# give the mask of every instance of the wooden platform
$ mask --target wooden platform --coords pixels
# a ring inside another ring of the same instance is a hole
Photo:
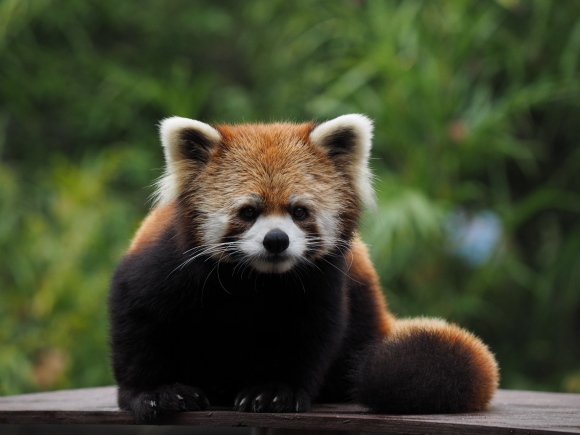
[[[400,416],[367,414],[362,407],[355,405],[316,405],[311,412],[300,414],[263,414],[243,413],[220,409],[211,409],[206,411],[180,413],[165,418],[160,424],[214,427],[253,427],[285,429],[396,433],[410,434],[421,433],[504,434],[569,433],[580,433],[580,394],[571,394],[499,390],[488,412],[447,415],[420,415]],[[120,411],[116,405],[116,387],[101,387],[4,397],[0,397],[0,424],[56,424],[131,425],[136,423],[128,412]]]

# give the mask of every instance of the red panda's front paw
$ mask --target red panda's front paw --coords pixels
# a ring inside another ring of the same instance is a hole
[[[204,393],[198,388],[176,383],[171,385],[165,385],[151,391],[137,391],[121,387],[119,390],[119,404],[121,408],[132,412],[140,422],[151,422],[157,419],[161,415],[183,411],[197,411],[206,409],[210,404]]]
[[[236,398],[234,405],[234,410],[245,412],[307,412],[310,408],[310,397],[302,388],[294,388],[284,385],[266,385],[247,388],[241,391]]]

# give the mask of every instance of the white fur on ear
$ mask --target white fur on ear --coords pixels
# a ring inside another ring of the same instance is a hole
[[[203,142],[208,143],[217,143],[221,140],[221,136],[217,130],[205,123],[196,120],[180,117],[171,117],[163,120],[160,124],[160,136],[163,147],[166,162],[165,173],[156,183],[157,190],[153,195],[156,204],[164,204],[174,199],[178,196],[180,189],[180,179],[179,174],[182,162],[188,158],[183,153],[183,137],[184,133],[192,133],[200,137]]]
[[[169,165],[182,159],[179,149],[183,139],[179,136],[186,130],[190,130],[198,132],[209,141],[218,143],[221,139],[219,132],[209,125],[199,121],[191,119],[179,117],[171,117],[163,120],[160,124],[160,135],[162,144],[164,148],[166,163]]]
[[[364,205],[371,207],[375,205],[375,197],[372,185],[372,176],[368,164],[373,134],[373,122],[367,117],[360,114],[347,114],[325,122],[316,127],[310,134],[310,139],[312,143],[320,147],[330,156],[338,154],[343,162],[343,167],[347,174],[352,180],[356,193]],[[344,143],[345,139],[348,143]]]

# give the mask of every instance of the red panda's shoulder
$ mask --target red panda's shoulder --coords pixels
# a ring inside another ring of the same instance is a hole
[[[142,222],[131,242],[126,254],[131,254],[136,253],[153,244],[173,222],[176,214],[176,206],[175,201],[170,201],[172,202],[156,206],[146,217]]]

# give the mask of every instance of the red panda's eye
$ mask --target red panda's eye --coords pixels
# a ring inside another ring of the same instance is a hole
[[[248,206],[241,209],[241,216],[246,219],[252,219],[256,217],[257,213],[256,209],[254,207]]]
[[[305,219],[307,216],[307,212],[305,208],[299,207],[295,207],[292,213],[294,218],[300,220]]]

